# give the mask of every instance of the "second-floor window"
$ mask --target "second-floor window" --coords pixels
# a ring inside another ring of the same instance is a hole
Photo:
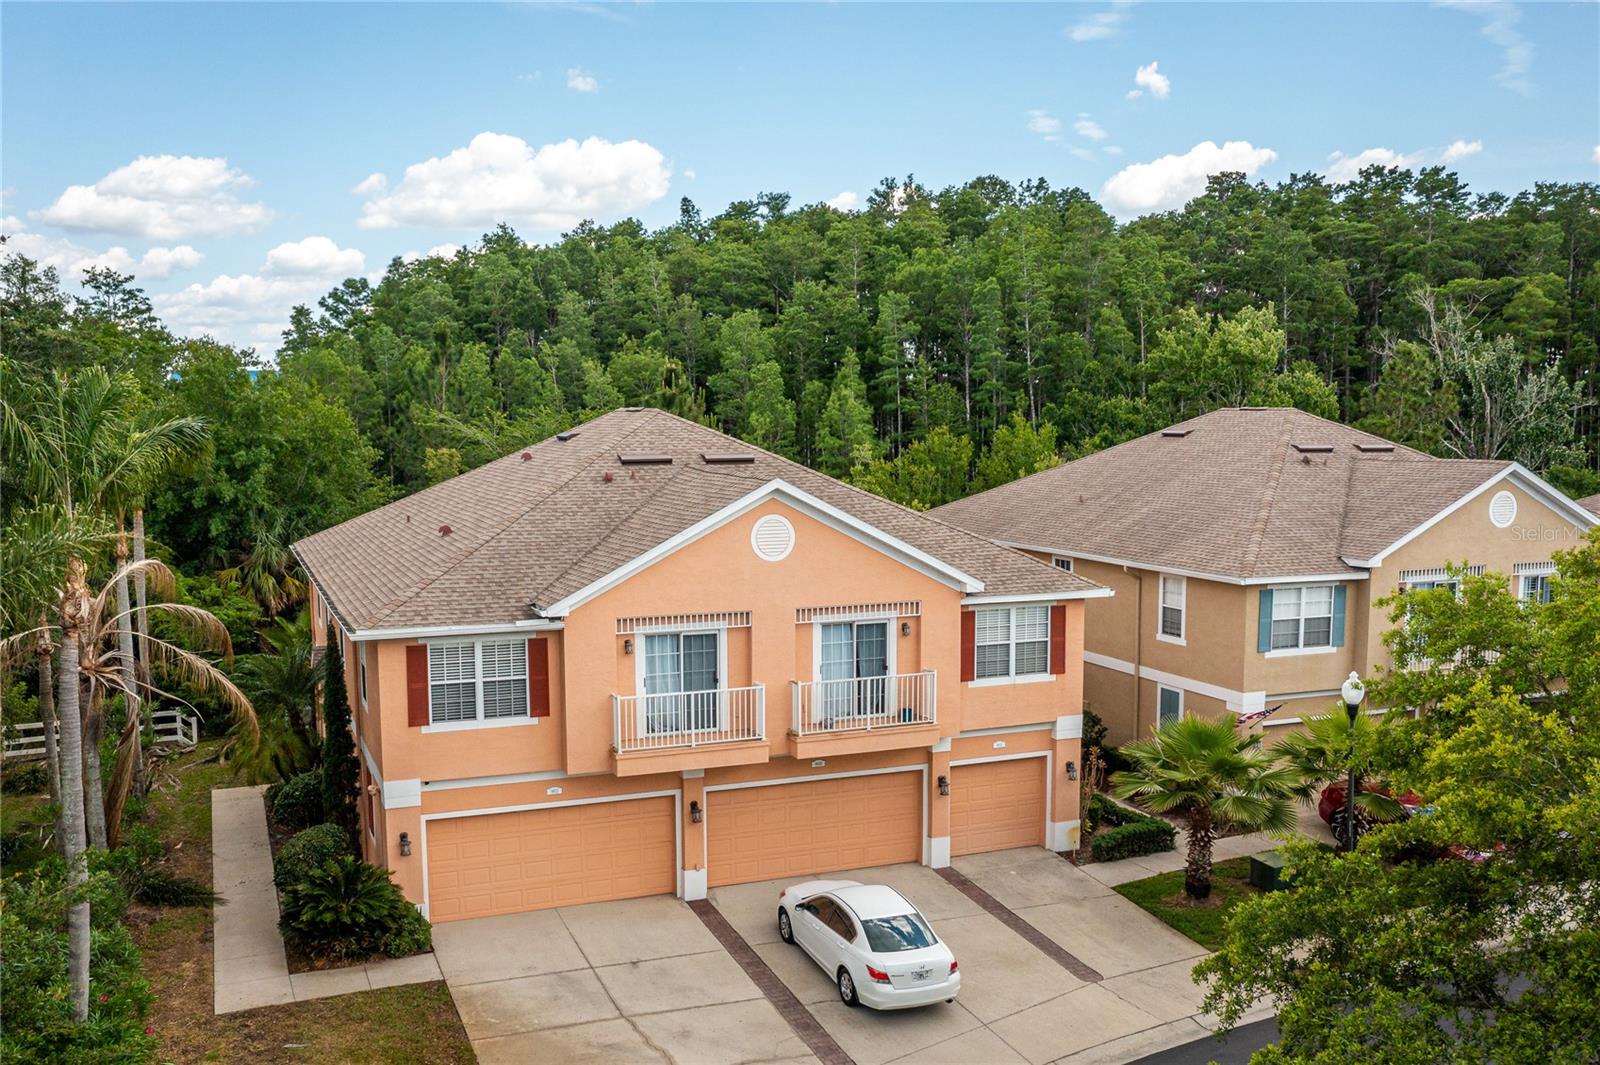
[[[1163,575],[1160,579],[1160,613],[1158,634],[1162,637],[1174,640],[1183,640],[1186,626],[1186,577]]]
[[[720,665],[719,634],[714,631],[652,633],[643,636],[643,659],[644,730],[649,733],[707,730],[719,727],[720,704]]]
[[[525,639],[429,644],[429,674],[430,720],[435,724],[496,720],[529,716],[527,677],[527,645]]]
[[[1069,572],[1073,572],[1073,558],[1066,556],[1054,556],[1052,561],[1055,567]]]
[[[1548,604],[1552,599],[1551,584],[1552,572],[1529,572],[1517,575],[1517,590],[1518,598],[1525,601],[1535,601]]]
[[[1271,646],[1273,650],[1325,647],[1331,646],[1334,605],[1334,590],[1332,585],[1276,589],[1272,598],[1272,627]]]
[[[1049,668],[1049,606],[1019,606],[978,610],[975,619],[975,677],[979,679],[1046,674]]]

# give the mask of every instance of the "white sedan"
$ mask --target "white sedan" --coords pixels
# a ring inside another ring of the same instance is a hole
[[[820,880],[793,885],[781,893],[777,926],[781,939],[804,949],[835,981],[841,1000],[848,1006],[864,1005],[881,1010],[912,1008],[955,999],[961,979],[956,959],[915,906],[893,888],[844,880]]]

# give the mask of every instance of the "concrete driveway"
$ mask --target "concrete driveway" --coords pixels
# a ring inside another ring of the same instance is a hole
[[[807,1047],[684,902],[665,896],[439,924],[433,930],[435,953],[479,1061],[485,1065],[534,1062],[738,1065],[751,1062],[816,1062]]]
[[[778,940],[775,924],[776,899],[783,885],[803,878],[713,889],[710,900],[857,1065],[882,1065],[889,1062],[1122,1062],[1209,1034],[1211,1028],[1200,1008],[1201,994],[1188,973],[1205,951],[1056,855],[1035,847],[955,859],[955,871],[990,898],[984,905],[934,870],[915,865],[900,865],[827,875],[894,886],[920,907],[955,951],[964,975],[958,1002],[892,1014],[846,1008],[840,1001],[830,979],[803,952]],[[1078,972],[1015,929],[1019,917],[1026,930],[1070,954]]]

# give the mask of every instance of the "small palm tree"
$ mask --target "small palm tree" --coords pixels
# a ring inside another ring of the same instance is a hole
[[[1117,798],[1137,800],[1155,812],[1183,814],[1188,821],[1188,848],[1184,890],[1193,899],[1206,899],[1211,892],[1213,844],[1220,827],[1237,827],[1250,831],[1291,829],[1296,821],[1292,798],[1299,779],[1295,770],[1260,748],[1255,738],[1240,735],[1231,722],[1189,717],[1156,730],[1149,739],[1126,745],[1121,751],[1135,766],[1113,776],[1112,789]]]
[[[240,686],[252,698],[260,724],[254,740],[245,735],[232,747],[230,756],[238,759],[248,775],[255,780],[284,779],[312,767],[317,749],[314,718],[316,689],[321,676],[313,646],[308,615],[303,612],[294,619],[276,618],[273,626],[261,635],[272,653],[241,657],[235,676]]]
[[[1373,766],[1380,724],[1366,714],[1358,714],[1353,721],[1341,707],[1337,712],[1308,718],[1304,724],[1304,731],[1287,736],[1277,744],[1275,751],[1300,777],[1294,793],[1302,800],[1314,800],[1324,787],[1332,783],[1346,781],[1353,767],[1358,779],[1356,806],[1367,822],[1396,820],[1405,814],[1402,805],[1390,796],[1371,789],[1364,779]],[[1364,829],[1359,816],[1353,830],[1358,838]],[[1336,830],[1336,838],[1344,834]]]

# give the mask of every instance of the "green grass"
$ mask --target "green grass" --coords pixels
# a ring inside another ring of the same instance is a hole
[[[1183,891],[1184,874],[1181,870],[1157,875],[1117,886],[1116,891],[1179,932],[1210,950],[1219,949],[1223,942],[1228,915],[1238,902],[1260,892],[1248,884],[1249,858],[1238,858],[1216,863],[1213,867],[1212,896],[1203,902],[1191,901]]]
[[[150,823],[161,837],[170,844],[209,844],[211,831],[211,789],[238,785],[237,768],[234,764],[206,760],[213,757],[226,740],[204,740],[192,751],[177,756],[164,765],[166,772],[159,774],[158,789],[150,802]],[[168,773],[177,780],[176,791],[166,791]]]

